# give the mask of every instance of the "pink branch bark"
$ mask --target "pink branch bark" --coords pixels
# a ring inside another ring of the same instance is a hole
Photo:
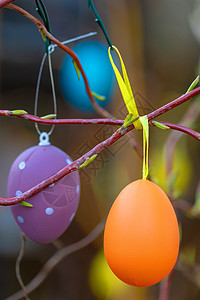
[[[112,117],[109,112],[108,112],[97,103],[94,99],[91,92],[88,81],[82,66],[78,58],[78,57],[71,49],[64,45],[51,34],[48,31],[43,23],[25,10],[17,6],[12,4],[9,4],[4,7],[17,11],[23,15],[35,24],[36,24],[40,32],[41,32],[50,40],[57,45],[68,54],[69,54],[76,63],[82,75],[85,85],[86,91],[93,106],[96,112],[103,117],[110,118]]]
[[[186,127],[181,125],[165,122],[160,122],[159,120],[159,124],[160,123],[167,126],[172,129],[181,132],[185,133],[198,140],[199,142],[200,140],[200,133]],[[156,125],[150,122],[150,125],[154,125],[154,126]]]
[[[174,273],[175,269],[173,268],[171,272],[168,275],[161,283],[160,293],[159,296],[159,300],[167,300],[169,299],[169,295],[171,284],[172,277]]]
[[[133,124],[125,128],[121,127],[110,137],[106,140],[100,143],[88,152],[72,163],[59,171],[54,175],[47,179],[43,181],[29,190],[25,192],[19,196],[11,198],[0,198],[0,205],[7,206],[16,204],[26,200],[32,196],[39,192],[48,186],[56,182],[68,174],[79,169],[80,165],[84,163],[86,159],[96,154],[98,155],[102,150],[111,145],[130,131],[134,129],[134,125]],[[161,115],[187,101],[200,92],[200,88],[197,88],[189,93],[185,94],[177,99],[169,103],[149,114],[147,116],[150,121],[156,117]],[[47,124],[46,122],[51,122],[51,124],[60,120],[50,120],[40,119],[40,118],[25,114],[26,115],[15,116],[17,117],[27,119],[38,122],[38,119],[42,120],[42,123]],[[177,130],[181,129],[181,131],[185,130],[190,135],[195,136],[195,131],[182,126],[169,123],[164,123],[170,126]],[[114,122],[112,125],[120,125],[118,124],[124,121],[120,120],[110,120],[109,118],[108,122]],[[5,116],[9,116],[9,111],[1,111],[0,115]],[[196,135],[200,136],[197,132]],[[70,120],[66,120],[67,123]],[[120,121],[117,124],[116,121]]]
[[[61,261],[69,255],[87,246],[95,240],[102,232],[104,228],[105,224],[105,220],[102,220],[88,235],[79,241],[74,243],[59,250],[52,256],[50,258],[44,265],[37,275],[25,286],[26,292],[29,294],[35,290],[35,289],[41,285],[50,273]],[[24,297],[24,290],[21,290],[6,299],[7,300],[16,300],[20,299]]]
[[[118,125],[122,125],[124,121],[122,120],[114,120],[110,114],[105,110],[99,106],[94,100],[90,90],[86,76],[77,56],[72,50],[64,45],[48,32],[45,27],[43,23],[27,12],[21,8],[15,5],[10,4],[6,6],[6,7],[17,11],[29,19],[38,26],[39,31],[44,33],[52,42],[56,44],[67,53],[75,60],[82,75],[85,83],[86,90],[91,101],[95,109],[103,116],[109,117],[110,119],[98,119],[94,120],[74,119],[69,120],[65,119],[49,120],[51,119],[42,119],[38,117],[27,114],[17,115],[13,115],[12,111],[4,110],[0,111],[0,116],[13,116],[24,119],[32,121],[37,123],[50,124],[101,124]],[[86,159],[90,158],[92,155],[96,154],[98,155],[101,151],[115,142],[127,133],[135,128],[133,124],[126,128],[122,127],[117,130],[111,137],[95,146],[95,147],[78,159],[55,174],[49,178],[43,181],[29,190],[25,192],[19,196],[11,198],[0,198],[0,204],[5,206],[9,205],[13,205],[25,200],[39,192],[48,186],[56,182],[68,174],[79,169],[80,165],[84,163]],[[150,121],[159,116],[187,101],[196,95],[200,93],[200,87],[199,87],[181,96],[177,99],[165,105],[151,113],[147,115],[149,121]],[[184,132],[194,137],[199,141],[199,133],[187,128],[182,126],[169,123],[164,123],[170,127],[170,128]],[[2,6],[6,4],[6,0],[0,2]]]
[[[53,125],[53,124],[57,125],[62,124],[82,124],[80,125],[87,124],[102,124],[113,125],[117,125],[121,126],[123,124],[124,120],[108,119],[101,118],[99,119],[43,119],[43,118],[28,114],[18,114],[20,115],[13,114],[13,111],[9,110],[0,110],[0,116],[4,116],[11,117],[19,118],[31,121],[36,123]]]
[[[110,137],[106,140],[102,142],[97,145],[92,149],[75,161],[65,167],[59,171],[54,175],[43,181],[37,185],[25,192],[19,196],[11,198],[0,198],[0,205],[7,206],[17,204],[29,198],[42,190],[48,186],[56,182],[68,174],[79,169],[80,165],[84,163],[86,159],[96,154],[98,155],[102,150],[111,145],[116,141],[122,137],[128,132],[134,128],[134,126],[132,125],[126,128],[121,127]]]
[[[98,113],[104,117],[108,118],[112,118],[112,115],[96,103],[92,95],[88,82],[87,78],[80,62],[77,56],[71,49],[64,45],[51,34],[49,33],[43,23],[29,13],[23,9],[17,6],[12,4],[9,4],[4,7],[17,11],[26,17],[31,21],[36,24],[40,32],[43,32],[46,36],[46,37],[71,56],[72,58],[76,63],[83,77],[85,85],[86,91],[94,108]],[[149,115],[149,120],[153,119],[177,106],[191,98],[191,93],[192,93],[194,97],[195,95],[199,94],[199,88],[195,89],[190,92],[186,93],[177,99],[164,106],[150,114]]]
[[[13,116],[31,121],[36,123],[49,124],[102,124],[123,126],[124,120],[120,120],[112,119],[112,116],[104,109],[97,104],[94,99],[91,92],[86,76],[77,56],[73,51],[64,45],[48,32],[43,24],[37,19],[21,8],[11,4],[14,0],[0,0],[0,8],[4,6],[19,12],[37,25],[40,32],[44,33],[49,40],[56,44],[67,53],[69,54],[76,63],[84,79],[86,91],[95,110],[102,116],[108,118],[106,119],[44,119],[27,114],[19,115],[13,115],[12,111],[4,110],[0,110],[0,116]],[[120,127],[111,137],[95,146],[95,147],[75,161],[58,172],[22,194],[20,196],[7,199],[0,198],[0,205],[13,205],[25,200],[39,192],[48,186],[56,182],[68,174],[79,169],[81,165],[85,162],[85,160],[95,154],[99,154],[102,150],[111,145],[130,131],[135,128],[133,124],[126,128]],[[96,232],[92,233],[91,237],[89,236],[81,241],[69,247],[62,249],[47,262],[42,270],[28,286],[30,292],[36,288],[46,277],[47,275],[63,257],[85,246],[95,238],[103,229],[103,224],[100,224],[100,226]],[[183,95],[177,99],[161,107],[148,115],[149,124],[154,125],[151,121],[155,118],[178,106],[200,93],[200,88],[196,89]],[[159,122],[175,130],[185,133],[200,141],[200,133],[194,131],[184,126],[165,122]],[[159,299],[162,300],[167,300],[169,296],[170,285],[173,271],[171,273],[163,284]],[[14,295],[10,299],[18,299],[19,295],[23,295],[21,291]]]
[[[118,125],[122,125],[124,121],[125,120],[117,120],[112,118],[104,119],[43,119],[39,117],[28,114],[14,115],[12,111],[8,110],[0,110],[0,116],[8,116],[20,118],[24,119],[38,123],[47,124],[99,124]],[[162,115],[167,112],[186,102],[197,95],[200,94],[200,87],[199,87],[185,94],[184,94],[176,99],[159,108],[147,115],[148,116],[148,120],[150,121],[161,115]]]
[[[0,0],[0,8],[1,8],[15,1],[13,0]]]
[[[197,88],[189,92],[184,94],[178,98],[167,104],[154,111],[148,115],[148,117],[149,121],[163,114],[180,105],[187,101],[193,97],[199,94],[200,92],[200,87]]]

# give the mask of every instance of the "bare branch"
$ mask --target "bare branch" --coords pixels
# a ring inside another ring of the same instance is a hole
[[[124,129],[123,126],[119,129],[109,138],[96,146],[84,155],[49,178],[25,192],[19,196],[11,198],[0,198],[0,205],[13,205],[25,200],[39,192],[51,184],[55,183],[66,175],[74,171],[78,170],[80,165],[84,163],[86,159],[90,158],[93,155],[98,155],[101,151],[115,142],[120,138],[133,129],[135,125],[131,125]],[[71,56],[76,62],[81,72],[85,82],[85,86],[88,94],[92,103],[95,103],[90,90],[87,79],[78,58],[74,52],[69,48],[64,45],[60,42],[47,31],[43,23],[27,12],[21,8],[14,5],[10,4],[5,7],[15,10],[19,12],[25,16],[37,25],[39,30],[45,34],[48,38]],[[180,97],[156,110],[148,115],[149,121],[161,115],[183,103],[187,101],[196,95],[200,93],[200,87],[185,94]],[[38,117],[31,116],[27,114],[15,115],[17,117],[31,120],[35,122],[39,121],[33,119]],[[40,122],[51,124],[54,122],[59,122],[59,120],[47,120],[43,119]],[[101,111],[98,112],[103,116],[108,115],[112,118],[108,112],[104,111],[104,113]],[[10,111],[1,111],[2,115],[8,116]],[[179,129],[177,125],[175,130],[181,130]],[[137,151],[140,155],[139,146]],[[188,129],[188,134],[192,133]],[[194,137],[195,133],[196,132],[192,132]],[[133,144],[135,148],[135,140]],[[80,122],[84,123],[83,121]]]
[[[108,118],[112,118],[112,117],[109,112],[108,112],[97,104],[94,99],[90,90],[87,78],[80,62],[76,54],[69,48],[65,45],[64,45],[51,34],[48,32],[44,24],[25,10],[17,6],[12,4],[9,4],[5,6],[5,7],[16,11],[20,13],[36,24],[40,32],[43,32],[46,36],[46,37],[71,56],[73,60],[75,60],[80,71],[83,77],[87,93],[95,110],[102,116]],[[167,104],[156,110],[150,114],[149,115],[149,120],[151,120],[181,104],[185,102],[194,96],[200,93],[200,87],[186,93],[177,99]]]
[[[21,244],[21,248],[18,256],[16,262],[16,276],[19,283],[22,289],[24,298],[27,300],[31,300],[28,297],[28,295],[22,279],[20,271],[20,265],[23,258],[26,244],[26,237],[24,233],[21,233],[21,239],[22,243]]]
[[[102,232],[104,228],[105,224],[105,219],[104,219],[85,237],[79,241],[75,243],[65,247],[55,253],[44,265],[41,270],[32,280],[29,284],[25,287],[28,294],[29,294],[35,290],[35,289],[41,285],[50,273],[61,261],[69,255],[87,246],[95,240]],[[24,292],[25,291],[21,290],[9,297],[5,300],[17,300],[21,299],[24,295]]]
[[[13,0],[0,0],[0,8],[1,8],[15,1]]]
[[[166,155],[166,168],[167,174],[171,174],[170,173],[172,169],[173,157],[174,157],[173,154],[177,143],[183,134],[184,133],[174,131],[172,132],[171,132],[167,140],[166,145],[166,150],[167,148]],[[195,121],[198,117],[200,113],[200,106],[197,102],[197,100],[199,101],[199,99],[198,99],[192,103],[191,104],[181,120],[179,125],[184,126],[190,127]],[[198,133],[197,133],[195,138],[199,139],[200,134]]]
[[[163,106],[149,114],[148,113],[148,117],[149,121],[156,118],[157,117],[171,110],[187,101],[200,93],[200,87],[197,88],[185,94]]]
[[[169,127],[172,129],[173,129],[182,133],[185,133],[198,140],[199,142],[200,140],[200,133],[193,130],[184,126],[177,124],[170,123],[166,122],[160,122],[160,121],[158,122]],[[152,123],[150,124],[155,126],[154,123]]]
[[[130,131],[135,128],[133,124],[125,128],[122,126],[112,135],[106,140],[102,142],[97,145],[92,149],[78,159],[62,169],[52,176],[20,195],[12,198],[0,198],[0,205],[7,206],[16,204],[26,200],[32,196],[39,192],[48,186],[56,182],[68,174],[79,169],[80,165],[84,163],[86,159],[96,154],[98,155],[102,150],[111,145]],[[187,101],[196,95],[200,93],[200,87],[186,94],[185,94],[151,113],[147,115],[149,121],[161,115]],[[170,126],[176,127],[176,131],[180,129],[178,126],[171,124]],[[25,114],[18,116],[22,118],[27,114]],[[191,134],[191,130],[188,130],[187,134]],[[192,136],[199,133],[192,132]],[[181,129],[183,132],[183,126]],[[50,121],[55,121],[54,119]]]
[[[36,24],[40,32],[41,32],[50,40],[55,44],[56,44],[63,50],[71,56],[72,58],[76,63],[83,77],[83,78],[85,85],[86,91],[93,106],[96,112],[103,117],[109,118],[113,118],[112,117],[108,111],[107,111],[99,105],[98,104],[94,99],[91,92],[87,78],[80,62],[77,55],[69,48],[58,40],[51,34],[48,32],[44,24],[39,20],[25,10],[17,6],[12,4],[9,4],[4,7],[17,11],[23,15],[35,24]]]
[[[98,119],[45,119],[42,117],[38,117],[33,115],[27,114],[29,113],[23,114],[13,114],[13,111],[9,110],[0,110],[0,116],[2,116],[13,117],[27,120],[35,123],[55,125],[68,124],[78,124],[83,125],[88,124],[92,124],[96,125],[97,124],[116,125],[123,125],[124,121],[125,120],[109,119],[104,118]]]
[[[159,300],[168,300],[169,298],[169,294],[171,285],[172,277],[174,273],[174,270],[176,269],[172,269],[172,270],[163,281],[161,281],[160,285],[160,289]]]

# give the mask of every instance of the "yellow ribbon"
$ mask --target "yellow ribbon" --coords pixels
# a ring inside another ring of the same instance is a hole
[[[135,101],[130,84],[126,70],[126,69],[119,51],[115,46],[111,46],[114,48],[118,55],[120,60],[122,72],[122,76],[120,73],[115,64],[111,55],[111,48],[110,46],[108,50],[109,58],[116,76],[117,81],[123,98],[128,111],[132,116],[134,118],[138,118],[137,120],[133,122],[134,125],[137,130],[143,129],[143,166],[142,179],[146,179],[148,175],[148,160],[149,138],[149,128],[148,119],[146,115],[141,117],[139,115],[136,105]]]
[[[139,117],[139,114],[137,109],[132,91],[128,77],[124,63],[118,49],[114,46],[113,47],[116,51],[119,57],[121,65],[122,70],[123,78],[115,65],[111,55],[111,48],[110,46],[108,50],[109,58],[116,76],[121,93],[128,111],[128,112],[132,114],[134,118],[137,117]],[[139,119],[133,123],[135,127],[137,130],[142,129],[142,126],[140,121]]]
[[[143,164],[142,179],[147,179],[148,175],[148,161],[149,143],[149,129],[148,118],[145,114],[144,116],[140,117],[140,121],[143,127]]]

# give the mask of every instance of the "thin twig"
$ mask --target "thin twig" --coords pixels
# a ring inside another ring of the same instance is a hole
[[[178,141],[183,134],[184,133],[188,133],[188,129],[189,131],[189,135],[192,136],[198,140],[200,140],[200,133],[196,133],[196,132],[184,126],[191,126],[195,120],[196,120],[199,115],[200,111],[199,105],[197,105],[197,101],[196,101],[191,104],[189,108],[184,115],[179,125],[162,122],[163,124],[168,126],[172,129],[176,129],[177,125],[178,127],[178,131],[180,132],[174,131],[172,131],[169,136],[166,143],[166,176],[170,176],[170,174],[172,171],[173,160],[175,148],[177,144]],[[172,271],[160,285],[160,291],[159,300],[168,300],[170,291],[172,277],[174,272],[174,268]],[[189,203],[181,199],[179,200],[173,201],[173,205],[189,215],[191,211],[192,207]],[[171,189],[170,194],[173,195],[173,191]]]
[[[37,123],[43,124],[47,124],[51,125],[56,124],[54,125],[69,124],[78,124],[82,125],[89,124],[94,125],[98,124],[113,125],[122,125],[124,122],[124,120],[110,119],[105,118],[97,119],[46,119],[32,115],[28,114],[18,114],[20,115],[13,114],[13,111],[9,110],[0,110],[0,116],[14,117],[17,118],[23,119]]]
[[[171,284],[172,277],[174,273],[174,269],[172,269],[172,270],[162,282],[161,280],[160,287],[161,285],[160,289],[159,300],[167,300],[169,299],[169,295]]]
[[[0,0],[0,8],[1,8],[15,1],[13,0]]]
[[[116,142],[119,139],[134,128],[134,125],[132,125],[126,128],[122,127],[121,127],[116,131],[110,137],[104,141],[98,144],[92,149],[78,159],[57,172],[57,173],[53,175],[47,179],[43,180],[42,182],[25,192],[18,196],[10,198],[0,198],[0,205],[7,206],[16,204],[28,199],[48,186],[56,182],[71,172],[79,170],[79,168],[85,161],[91,157],[96,154],[98,155],[102,150]]]
[[[112,144],[116,141],[134,128],[134,125],[131,125],[123,130],[123,126],[119,129],[108,139],[99,144],[77,160],[64,168],[57,173],[19,196],[7,199],[0,198],[0,205],[11,205],[19,203],[25,200],[34,195],[48,186],[56,182],[63,177],[69,173],[77,170],[82,163],[93,155],[98,154],[104,149]],[[74,52],[70,49],[64,45],[51,35],[46,29],[44,25],[40,21],[24,10],[14,5],[10,4],[5,7],[13,9],[19,12],[25,16],[37,25],[40,31],[42,31],[50,40],[56,44],[62,49],[68,53],[77,63],[83,76],[85,83],[86,89],[91,101],[94,102],[88,83],[87,79],[78,58]],[[183,95],[171,102],[165,105],[151,113],[148,116],[149,121],[159,116],[183,103],[190,99],[194,96],[200,93],[200,87],[199,87]],[[26,115],[17,116],[21,118],[26,118]],[[175,129],[178,130],[178,124]],[[188,130],[188,134],[190,134],[190,130]],[[56,120],[51,120],[52,122]]]
[[[200,140],[200,133],[193,130],[184,126],[177,124],[170,123],[166,122],[160,122],[159,120],[159,124],[160,123],[167,126],[172,129],[178,131],[180,132],[178,133],[185,133],[198,140],[199,142]],[[178,134],[175,136],[179,137],[183,135],[182,134]],[[155,126],[155,124],[154,123],[150,123],[150,124]]]
[[[61,240],[57,239],[51,242],[54,247],[58,250],[62,249],[62,247],[63,249],[65,245]]]
[[[0,205],[7,206],[16,204],[26,200],[32,196],[36,194],[48,186],[56,182],[71,172],[79,170],[80,165],[84,163],[86,159],[88,159],[96,154],[98,155],[102,150],[109,146],[113,144],[119,139],[125,135],[129,132],[135,128],[133,124],[125,128],[122,126],[113,134],[109,138],[102,142],[97,145],[92,149],[75,161],[65,167],[52,176],[33,187],[29,190],[23,193],[19,196],[14,197],[10,198],[0,198]],[[149,121],[150,121],[160,115],[161,115],[183,103],[199,93],[200,93],[200,87],[194,90],[165,105],[162,107],[147,115]],[[194,131],[192,131],[189,128],[187,134],[194,136]],[[178,124],[175,129],[178,130]],[[200,133],[195,133],[198,135]],[[23,117],[24,115],[19,116]],[[54,121],[56,120],[51,120]]]
[[[88,1],[88,5],[89,9],[91,7],[96,17],[95,21],[98,23],[103,32],[109,46],[113,50],[112,44],[107,32],[104,25],[102,20],[99,15],[94,5],[92,0],[90,0]]]
[[[137,140],[135,136],[131,131],[130,133],[128,133],[129,142],[132,147],[136,152],[141,160],[143,159],[142,147],[140,145]]]
[[[80,62],[77,55],[69,48],[58,40],[51,34],[48,31],[43,23],[25,10],[13,4],[9,4],[4,7],[17,11],[23,15],[35,24],[36,24],[40,32],[44,34],[47,38],[57,45],[68,54],[69,54],[76,63],[82,75],[85,85],[86,91],[93,106],[96,112],[103,117],[110,118],[112,118],[111,114],[98,104],[94,99],[91,92],[87,78]]]
[[[200,92],[200,87],[199,87],[195,89],[185,94],[184,94],[176,99],[161,107],[149,114],[148,113],[148,117],[149,121],[156,118],[157,117],[171,110],[187,101],[193,97],[199,94]]]
[[[182,137],[183,133],[174,131],[172,132],[171,132],[167,140],[166,145],[166,174],[168,175],[170,174],[172,170],[173,158],[174,157],[173,154],[177,143],[181,137]],[[186,112],[181,120],[179,125],[176,125],[180,127],[183,126],[191,127],[192,125],[198,117],[200,113],[200,106],[197,102],[196,99],[190,106]],[[198,140],[200,139],[200,135],[199,132],[195,138]],[[190,134],[191,133],[194,131],[190,130]],[[200,100],[198,99],[197,99],[198,101]]]
[[[176,268],[179,271],[189,280],[194,284],[200,289],[200,282],[199,277],[200,269],[200,265],[196,264],[192,266],[189,266],[185,264],[184,263],[179,261],[179,262]]]
[[[76,63],[83,77],[85,85],[86,90],[89,97],[93,106],[98,113],[104,117],[111,118],[113,118],[112,117],[109,112],[108,112],[96,103],[93,97],[90,89],[89,86],[87,78],[80,62],[76,54],[69,48],[63,44],[58,40],[51,34],[48,32],[44,24],[39,20],[25,10],[17,6],[12,4],[9,4],[4,7],[17,11],[23,15],[35,24],[36,24],[40,32],[41,32],[46,35],[47,38],[62,49],[72,57],[72,58]],[[149,120],[153,119],[162,114],[181,104],[199,93],[199,92],[200,87],[186,93],[177,99],[163,106],[157,110],[156,110],[150,114],[149,115]]]
[[[25,287],[28,294],[29,294],[35,290],[35,289],[41,285],[50,273],[61,261],[69,255],[85,247],[94,241],[102,232],[104,228],[105,224],[105,219],[104,219],[85,237],[79,241],[75,243],[65,247],[55,253],[44,265],[41,270]],[[17,300],[21,299],[24,295],[24,292],[25,291],[21,290],[9,297],[5,300]]]
[[[30,298],[29,298],[24,284],[21,276],[20,269],[20,265],[24,255],[26,243],[26,237],[24,233],[21,233],[21,248],[18,256],[16,262],[16,276],[19,283],[22,289],[23,295],[23,296],[26,300],[30,300]]]
[[[36,123],[52,125],[54,124],[56,125],[67,124],[92,125],[100,124],[107,125],[115,125],[119,126],[124,124],[124,120],[112,119],[45,119],[32,115],[29,114],[15,115],[12,114],[12,111],[6,110],[0,110],[0,116],[7,116],[19,118],[28,120]],[[185,133],[193,137],[199,141],[200,139],[200,133],[197,132],[193,130],[179,124],[176,124],[165,122],[158,121],[161,123],[175,130],[180,132]],[[152,118],[151,114],[147,115],[149,120],[152,120]],[[155,124],[150,121],[149,124],[155,126]],[[137,147],[136,143],[134,143],[134,147]]]
[[[112,117],[109,112],[108,112],[96,103],[92,95],[88,82],[87,78],[78,57],[71,49],[64,45],[51,34],[49,33],[43,23],[39,20],[23,9],[17,6],[12,4],[9,4],[4,7],[17,11],[26,17],[31,21],[36,24],[40,32],[43,32],[49,40],[56,44],[67,53],[68,53],[77,64],[78,67],[83,77],[85,85],[86,90],[89,97],[94,108],[98,113],[104,117],[108,118],[112,118]],[[149,120],[153,119],[166,112],[183,103],[192,97],[198,94],[199,94],[200,87],[186,93],[177,99],[167,104],[156,110],[150,114],[149,115]]]
[[[77,56],[71,49],[67,47],[48,32],[46,28],[42,22],[41,22],[29,13],[21,8],[15,5],[10,5],[4,6],[6,7],[15,10],[19,12],[30,20],[38,26],[39,31],[55,44],[54,45],[58,46],[71,56],[72,58],[76,63],[83,77],[85,85],[86,91],[89,97],[94,109],[99,115],[104,117],[105,118],[114,118],[108,111],[100,106],[93,98],[91,90],[90,90],[86,76]],[[129,135],[129,139],[131,144],[140,157],[142,158],[140,147],[140,146],[135,137],[132,137],[132,139],[131,139],[131,135]]]
[[[72,58],[76,63],[83,77],[83,78],[85,85],[86,91],[89,97],[94,109],[99,115],[105,117],[103,118],[108,118],[113,119],[114,117],[105,109],[100,106],[94,99],[88,83],[88,81],[81,64],[77,56],[73,51],[58,40],[51,34],[49,33],[43,23],[41,22],[29,13],[21,8],[15,5],[9,4],[11,5],[4,6],[6,7],[17,11],[26,17],[38,26],[39,31],[43,34],[56,45],[70,55]],[[139,143],[137,142],[136,138],[132,138],[132,142],[130,142],[140,157],[142,158],[140,147]],[[129,140],[131,139],[129,135]]]

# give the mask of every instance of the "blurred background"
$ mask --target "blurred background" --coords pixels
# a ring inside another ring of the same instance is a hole
[[[124,60],[140,114],[145,114],[185,93],[190,84],[199,73],[200,33],[200,1],[189,0],[185,1],[177,0],[150,1],[138,0],[96,0],[94,3],[104,23],[113,44],[118,47]],[[199,195],[197,190],[200,166],[199,143],[190,137],[170,137],[170,133],[151,127],[150,134],[150,168],[154,179],[167,190],[169,185],[165,176],[165,152],[168,146],[176,145],[176,157],[177,166],[173,166],[181,181],[173,187],[172,197],[186,201],[177,206],[177,213],[182,227],[181,260],[172,278],[170,299],[200,299],[199,261],[200,255],[200,241],[199,232],[200,226],[198,209],[191,215],[186,208],[194,207]],[[40,64],[45,51],[45,44],[36,26],[19,13],[3,8],[0,12],[0,97],[1,109],[23,109],[33,115],[34,109],[36,86]],[[39,288],[30,295],[30,299],[66,299],[75,300],[86,299],[90,300],[101,299],[116,300],[120,299],[153,300],[159,297],[160,284],[145,289],[130,287],[122,284],[112,276],[105,262],[102,252],[102,235],[89,246],[71,255],[62,261]],[[60,239],[64,245],[68,245],[86,236],[101,219],[105,218],[112,203],[122,188],[132,181],[141,177],[141,161],[129,142],[124,138],[100,154],[98,159],[80,173],[81,185],[81,195],[79,207],[73,222]],[[90,78],[88,83],[94,84],[94,91],[107,97],[106,102],[102,103],[116,118],[123,119],[127,114],[123,101],[107,59],[104,55],[107,47],[105,39],[86,0],[45,0],[45,4],[49,15],[52,34],[62,41],[90,32],[98,32],[95,36],[67,45],[76,51],[83,63],[88,59],[84,69]],[[79,88],[74,70],[70,71],[73,65],[62,50],[55,49],[52,60],[57,100],[58,118],[99,118],[91,107],[85,107],[78,94]],[[5,117],[0,119],[0,189],[1,197],[6,197],[6,189],[9,170],[13,162],[20,153],[31,146],[38,144],[39,140],[34,124],[28,121]],[[20,232],[11,215],[9,208],[0,207],[0,299],[5,299],[20,289],[15,273],[15,263],[20,247]],[[74,160],[114,132],[116,128],[111,126],[93,125],[60,125],[55,128],[50,139],[51,143],[64,151]],[[53,244],[41,245],[28,241],[22,265],[21,274],[25,284],[29,282],[56,250]],[[200,121],[197,115],[200,109],[199,100],[194,103],[189,116],[188,111],[193,100],[161,117],[160,120],[177,123],[186,115],[186,123],[196,130],[200,131]],[[42,116],[53,113],[53,102],[48,67],[46,62],[42,76],[39,96],[38,115]],[[36,6],[33,0],[16,0],[15,3],[39,18],[35,10]],[[133,132],[141,144],[141,133]],[[41,130],[49,130],[48,126],[40,126]],[[91,57],[99,51],[99,57]],[[100,87],[95,87],[95,82],[100,83]],[[98,50],[90,49],[91,44]],[[93,75],[94,67],[97,71]]]

